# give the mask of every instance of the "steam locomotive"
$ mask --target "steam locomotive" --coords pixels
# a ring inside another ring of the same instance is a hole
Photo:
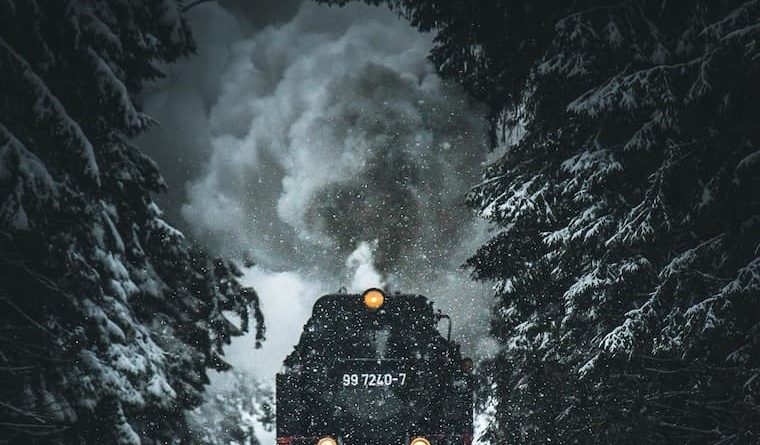
[[[450,340],[451,326],[449,317],[436,310],[428,299],[419,295],[385,294],[382,290],[373,288],[361,294],[329,294],[318,300],[294,350],[284,361],[283,371],[276,376],[276,432],[278,445],[468,445],[473,441],[472,361],[461,356],[459,345]],[[448,319],[448,337],[444,338],[437,328],[442,319]]]

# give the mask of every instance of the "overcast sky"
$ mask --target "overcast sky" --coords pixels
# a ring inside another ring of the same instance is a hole
[[[199,53],[168,68],[170,77],[152,86],[144,95],[145,110],[161,123],[137,141],[158,162],[171,190],[160,202],[174,224],[212,250],[235,259],[256,261],[244,278],[260,293],[268,327],[268,338],[263,351],[252,351],[252,338],[237,339],[227,352],[231,363],[271,382],[283,358],[292,348],[317,296],[346,286],[358,291],[369,285],[386,284],[393,290],[425,294],[452,315],[455,335],[467,353],[479,356],[489,353],[491,343],[486,337],[491,290],[487,285],[472,282],[461,265],[487,237],[486,224],[476,219],[463,203],[465,193],[478,179],[487,155],[483,111],[457,87],[442,82],[426,58],[433,36],[420,33],[386,9],[353,4],[345,8],[330,8],[309,2],[267,1],[199,5],[189,13]]]

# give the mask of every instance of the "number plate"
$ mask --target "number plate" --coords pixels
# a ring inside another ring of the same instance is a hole
[[[342,376],[342,385],[345,387],[371,387],[394,386],[402,386],[406,384],[407,374],[400,372],[398,373],[391,372],[387,373],[344,373]]]

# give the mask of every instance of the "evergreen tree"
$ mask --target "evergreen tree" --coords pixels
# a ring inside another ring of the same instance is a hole
[[[760,248],[760,88],[757,83],[760,66],[760,1],[675,1],[465,2],[388,0],[418,27],[438,31],[432,57],[442,74],[454,78],[491,107],[494,142],[505,154],[485,171],[484,181],[473,189],[469,202],[499,229],[468,263],[477,279],[494,280],[497,295],[491,330],[503,347],[487,368],[497,404],[489,437],[495,443],[533,444],[558,443],[750,444],[760,442]]]
[[[524,135],[507,148],[507,154],[486,172],[486,182],[474,189],[471,202],[504,229],[470,261],[478,278],[497,280],[499,304],[493,326],[508,346],[502,356],[526,385],[511,386],[506,399],[528,408],[528,420],[521,414],[525,409],[503,410],[505,424],[538,425],[538,436],[528,442],[661,443],[755,443],[758,439],[758,349],[756,331],[760,318],[760,273],[760,214],[758,160],[758,54],[755,46],[760,9],[757,2],[626,2],[615,5],[583,5],[556,22],[554,39],[536,62],[514,115],[525,125]]]
[[[152,124],[133,99],[144,82],[162,75],[157,66],[192,52],[194,43],[175,0],[129,2],[13,0],[0,3],[0,439],[12,443],[102,443],[125,444],[181,442],[187,435],[185,411],[200,404],[208,368],[227,369],[221,355],[223,344],[247,329],[251,315],[260,340],[264,332],[256,294],[238,283],[239,271],[228,261],[208,257],[190,246],[186,238],[163,220],[153,197],[165,187],[155,164],[130,143],[130,139]],[[228,315],[234,313],[241,323],[230,322]]]
[[[254,377],[238,371],[232,371],[232,381],[218,388],[210,390],[206,402],[191,413],[190,429],[193,442],[211,445],[259,445],[259,441],[256,436],[256,431],[263,429],[270,432],[274,425],[274,407],[272,390],[257,383]]]

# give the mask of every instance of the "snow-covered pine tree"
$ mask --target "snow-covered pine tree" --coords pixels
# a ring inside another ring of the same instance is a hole
[[[487,169],[483,182],[472,190],[471,204],[500,228],[469,262],[477,278],[496,282],[493,332],[504,347],[488,367],[498,406],[489,436],[494,443],[683,443],[700,444],[757,443],[760,438],[760,347],[760,168],[759,133],[760,1],[513,1],[369,0],[396,8],[422,29],[438,32],[432,58],[441,73],[458,81],[490,107],[497,145],[506,154]]]
[[[492,433],[523,443],[755,443],[758,439],[758,328],[760,324],[760,250],[760,189],[758,153],[758,47],[760,11],[757,2],[633,2],[586,4],[569,11],[554,23],[554,38],[531,70],[513,119],[524,125],[523,136],[507,146],[505,156],[488,170],[484,183],[474,189],[471,202],[502,229],[470,262],[478,278],[496,280],[498,301],[493,330],[506,345],[499,359],[510,373],[500,376],[503,406],[496,420],[502,422]],[[526,436],[525,425],[537,425],[534,436]]]
[[[194,443],[200,443],[210,445],[259,445],[259,440],[255,432],[263,430],[271,431],[274,426],[274,414],[273,391],[257,382],[254,376],[238,371],[232,371],[228,382],[219,384],[209,390],[205,403],[192,411],[190,421],[190,436]]]
[[[187,435],[185,411],[199,404],[209,368],[226,369],[220,349],[231,337],[247,330],[251,314],[260,339],[264,331],[256,293],[239,285],[235,265],[194,250],[183,236],[163,220],[152,196],[165,188],[155,164],[130,143],[130,138],[147,128],[151,118],[140,112],[134,98],[143,83],[162,74],[156,66],[192,52],[193,42],[176,1],[23,1],[0,2],[0,311],[0,440],[12,443],[177,443]],[[234,324],[224,315],[232,312],[242,324]]]

